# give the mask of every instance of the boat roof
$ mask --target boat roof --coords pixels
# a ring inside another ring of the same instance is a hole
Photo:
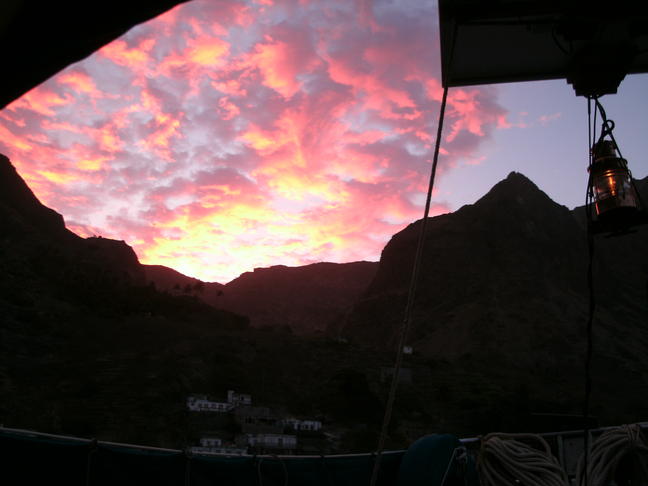
[[[106,44],[117,38],[139,23],[148,20],[187,0],[114,0],[104,3],[89,2],[85,0],[61,0],[54,2],[45,2],[37,0],[3,0],[0,4],[0,56],[3,74],[0,78],[0,109],[71,64],[85,58]]]
[[[623,57],[623,74],[648,72],[648,13],[644,4],[635,0],[619,0],[612,2],[569,0],[439,0],[439,14],[443,85],[447,87],[565,78],[573,77],[575,66],[582,64],[584,57],[597,75],[610,69],[610,64],[616,63]]]

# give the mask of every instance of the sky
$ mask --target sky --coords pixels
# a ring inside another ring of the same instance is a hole
[[[8,156],[40,200],[63,215],[68,228],[82,236],[98,235],[127,241],[143,263],[166,265],[193,277],[224,283],[256,267],[378,259],[389,237],[422,216],[442,93],[436,3],[432,0],[194,0],[136,27],[81,62],[73,64],[0,111],[0,151]],[[474,202],[512,170],[524,173],[557,202],[572,208],[583,203],[587,178],[587,104],[562,80],[450,89],[431,215],[441,214]],[[636,178],[648,176],[648,75],[633,75],[624,80],[617,95],[602,98],[608,116],[617,122],[615,136]]]

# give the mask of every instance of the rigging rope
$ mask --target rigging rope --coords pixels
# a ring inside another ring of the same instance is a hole
[[[486,435],[482,440],[477,465],[481,486],[488,486],[554,486],[568,486],[569,482],[566,474],[557,460],[552,454],[549,445],[541,436],[533,434],[501,434],[495,433]],[[537,443],[540,447],[532,447],[527,444],[532,441]],[[527,443],[517,439],[526,439]]]
[[[594,196],[593,191],[592,177],[593,151],[592,142],[595,136],[596,122],[596,114],[600,104],[596,97],[588,97],[588,183],[585,208],[587,221],[587,234],[588,256],[587,279],[589,306],[588,304],[588,318],[586,326],[585,384],[585,392],[583,406],[584,428],[583,432],[585,473],[583,486],[588,486],[587,464],[589,459],[589,410],[591,394],[591,363],[593,351],[593,323],[596,305],[593,278],[594,253],[595,249],[592,227],[592,205]],[[591,111],[592,99],[596,102],[593,124]],[[603,126],[605,126],[605,114],[601,111],[604,121]]]
[[[408,297],[401,329],[395,365],[389,394],[381,429],[377,451],[371,478],[370,485],[375,486],[380,468],[380,463],[391,418],[397,390],[398,381],[402,364],[404,348],[411,325],[412,316],[418,282],[418,277],[420,269],[432,196],[437,167],[448,91],[448,87],[445,85],[442,98],[435,147],[423,219],[421,224],[408,293]]]
[[[576,485],[605,486],[613,479],[623,458],[635,456],[642,478],[636,478],[637,482],[631,484],[645,484],[648,479],[648,444],[642,435],[641,428],[637,423],[633,425],[627,425],[604,432],[593,444],[589,452],[590,460],[587,464],[584,460],[587,456],[587,449],[580,458],[577,468]],[[589,484],[584,482],[589,479]]]
[[[622,159],[622,155],[613,133],[615,126],[614,120],[608,119],[605,111],[597,96],[588,96],[588,148],[589,162],[588,169],[589,173],[585,207],[587,222],[588,265],[587,270],[587,281],[589,302],[586,329],[585,384],[585,392],[583,406],[583,415],[585,423],[583,434],[584,439],[583,470],[583,476],[579,481],[579,485],[587,486],[590,484],[588,478],[590,468],[588,464],[589,460],[589,411],[592,391],[591,366],[593,351],[593,324],[596,307],[593,272],[595,248],[595,242],[593,228],[593,216],[594,190],[592,176],[592,166],[594,162],[594,147],[603,141],[607,135],[612,141],[614,148]],[[595,143],[596,135],[597,114],[601,115],[601,133]],[[635,189],[640,206],[642,203],[638,192],[630,174],[631,183]],[[593,122],[592,121],[592,101],[594,105]]]

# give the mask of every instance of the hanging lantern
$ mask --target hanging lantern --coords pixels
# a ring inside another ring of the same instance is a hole
[[[628,169],[626,160],[617,156],[614,142],[610,140],[601,140],[593,146],[593,162],[589,169],[592,193],[598,219],[602,222],[608,222],[620,228],[630,226],[640,207],[639,200]]]

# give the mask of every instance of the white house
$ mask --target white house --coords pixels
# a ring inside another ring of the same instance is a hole
[[[231,411],[235,407],[230,403],[217,402],[208,400],[206,396],[202,395],[196,395],[187,397],[187,407],[190,411],[205,412],[227,412]]]
[[[246,449],[233,447],[225,445],[220,438],[212,437],[205,437],[200,439],[200,446],[195,446],[190,448],[191,453],[206,454],[215,454],[238,455],[242,455],[246,453]]]
[[[227,399],[228,403],[233,405],[234,407],[242,405],[247,406],[252,406],[252,399],[251,395],[247,394],[236,393],[236,392],[232,390],[228,390]]]
[[[279,434],[246,434],[243,439],[248,446],[257,446],[272,449],[294,449],[297,445],[297,437],[293,435]]]
[[[195,454],[212,455],[243,455],[247,453],[247,450],[242,448],[228,447],[213,448],[213,447],[208,448],[204,447],[196,447],[190,447],[190,452]]]
[[[209,437],[205,437],[200,439],[200,444],[202,447],[209,448],[219,448],[222,446],[222,442],[220,438]]]
[[[299,431],[311,431],[315,432],[321,430],[323,424],[319,421],[309,420],[302,420],[291,418],[287,418],[289,419],[284,419],[284,424],[290,427],[294,430]]]

